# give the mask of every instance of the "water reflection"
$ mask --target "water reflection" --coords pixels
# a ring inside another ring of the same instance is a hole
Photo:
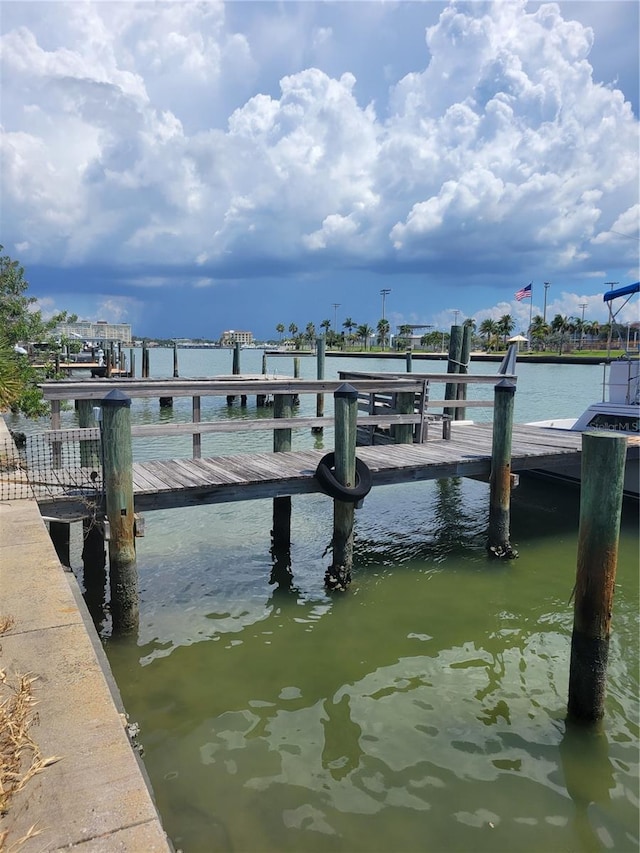
[[[281,597],[266,588],[262,603],[231,609],[218,594],[219,607],[209,613],[209,641],[170,649],[160,638],[136,650],[146,665],[127,684],[127,707],[142,727],[145,754],[165,824],[176,844],[185,850],[343,851],[432,850],[596,850],[597,839],[610,837],[620,851],[633,831],[634,808],[590,815],[588,803],[611,810],[602,794],[615,774],[617,789],[634,788],[628,770],[601,765],[599,754],[570,739],[561,722],[565,710],[571,618],[562,583],[539,569],[542,553],[531,545],[517,564],[522,571],[487,572],[485,560],[435,566],[411,560],[388,570],[380,565],[358,570],[352,591],[344,599],[310,599],[298,590]],[[118,644],[108,650],[116,673],[131,666],[132,647]],[[604,774],[603,791],[579,790],[583,775]],[[613,672],[617,701],[634,690]],[[634,756],[633,735],[619,752],[630,768]],[[576,799],[575,784],[582,798],[580,809],[568,808],[567,790]],[[630,725],[622,719],[615,719],[619,741]],[[289,570],[291,554],[280,555]]]
[[[484,548],[488,498],[487,484],[447,479],[438,483],[374,489],[356,515],[354,581],[348,594],[333,600],[323,591],[324,548],[331,535],[331,502],[321,494],[294,498],[290,542],[279,546],[271,537],[272,507],[269,501],[150,515],[139,551],[142,604],[139,643],[104,640],[128,713],[141,727],[145,758],[165,826],[175,845],[187,853],[232,850],[283,853],[375,853],[379,851],[581,851],[637,849],[637,729],[634,720],[638,683],[637,519],[628,515],[618,574],[608,696],[606,750],[566,731],[564,726],[572,613],[567,603],[574,580],[578,503],[574,491],[523,481],[512,500],[513,539],[519,543],[520,559],[506,567],[488,563]],[[331,438],[300,430],[293,439],[306,447]],[[174,419],[189,417],[175,402]]]
[[[614,768],[609,756],[609,746],[607,736],[602,726],[589,727],[577,725],[567,721],[564,734],[559,747],[559,751],[566,788],[575,806],[574,827],[585,851],[600,851],[607,848],[611,849],[613,839],[607,828],[592,824],[589,808],[591,804],[604,805],[610,801],[610,791],[615,790]]]
[[[365,754],[360,745],[362,727],[352,719],[349,694],[345,692],[340,699],[333,698],[324,702],[323,709],[325,713],[322,719],[324,745],[322,751],[322,767],[329,772],[334,780],[338,781],[359,767],[361,757]]]

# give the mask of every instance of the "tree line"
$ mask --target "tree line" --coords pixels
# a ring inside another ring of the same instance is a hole
[[[48,409],[36,384],[51,373],[54,365],[48,365],[42,369],[35,368],[20,347],[20,343],[35,341],[49,345],[51,349],[60,348],[66,342],[58,342],[53,335],[54,329],[64,321],[77,322],[77,315],[60,312],[47,319],[35,308],[36,298],[27,295],[28,283],[24,276],[24,269],[18,262],[3,254],[5,248],[0,244],[0,412],[9,411],[23,414],[33,419],[47,413]]]
[[[548,324],[540,314],[533,317],[528,332],[530,349],[538,352],[557,349],[559,355],[569,347],[573,349],[598,348],[609,339],[611,333],[620,349],[624,347],[624,327],[619,324],[611,325],[558,314]],[[365,351],[376,345],[385,351],[391,344],[390,325],[386,319],[378,320],[375,330],[368,324],[359,324],[350,317],[342,322],[342,329],[333,329],[330,319],[324,319],[319,325],[320,333],[313,322],[309,322],[302,330],[293,321],[287,328],[283,322],[275,327],[281,343],[287,342],[298,349],[313,348],[318,334],[324,335],[328,348],[345,349],[359,347]],[[509,313],[497,319],[487,318],[478,326],[473,318],[464,319],[463,325],[472,327],[473,334],[473,345],[489,351],[505,350],[517,324]],[[448,347],[449,332],[431,331],[423,334],[420,339],[420,346],[431,351]],[[413,326],[406,324],[398,327],[398,332],[393,339],[394,350],[410,348],[414,345]]]

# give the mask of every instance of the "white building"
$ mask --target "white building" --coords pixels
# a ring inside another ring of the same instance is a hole
[[[244,344],[250,344],[254,342],[253,334],[251,331],[233,330],[226,330],[221,334],[220,342],[222,346],[231,346],[237,342]]]
[[[111,342],[131,346],[132,342],[131,324],[111,324],[104,321],[93,322],[89,321],[79,321],[74,323],[64,322],[58,325],[54,333],[58,337],[63,337],[85,341],[110,344]]]

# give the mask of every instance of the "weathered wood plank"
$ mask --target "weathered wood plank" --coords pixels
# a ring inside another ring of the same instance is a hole
[[[74,381],[60,380],[44,382],[40,385],[44,398],[49,401],[80,399],[102,400],[115,387],[132,398],[171,396],[176,397],[274,394],[332,393],[342,384],[342,380],[308,380],[272,377],[268,378],[260,375],[253,379],[233,376],[208,379],[127,379],[78,380]],[[406,375],[398,377],[357,380],[353,383],[359,391],[398,390],[420,392],[421,383]]]
[[[308,450],[273,453],[245,453],[200,459],[151,460],[134,464],[134,491],[137,511],[201,504],[264,498],[319,492],[320,488],[313,474],[325,450]],[[356,454],[370,467],[374,486],[432,479],[450,476],[489,476],[492,430],[491,424],[453,426],[451,440],[435,439],[420,445],[390,445],[359,447]],[[581,434],[526,426],[515,426],[511,468],[515,472],[542,467],[549,469],[565,464],[567,457],[580,458]],[[13,477],[40,479],[45,484],[74,486],[73,472],[47,471],[13,472]],[[69,497],[65,504],[67,513],[82,511],[81,499]],[[56,514],[55,501],[45,496],[39,501],[49,514]],[[640,449],[637,443],[632,443],[627,454],[636,459]]]

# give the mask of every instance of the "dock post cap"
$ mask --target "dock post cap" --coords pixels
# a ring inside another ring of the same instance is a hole
[[[616,439],[626,443],[628,437],[627,434],[613,430],[592,428],[585,430],[582,434],[582,438],[591,441],[591,439]]]
[[[516,388],[516,384],[513,380],[509,379],[503,379],[495,385],[495,390],[498,391],[510,393],[515,393]]]
[[[119,389],[113,389],[102,399],[101,404],[102,406],[123,407],[131,407],[131,399]]]
[[[357,390],[353,386],[348,383],[342,383],[334,392],[334,398],[344,398],[353,400],[357,398],[358,394]]]

